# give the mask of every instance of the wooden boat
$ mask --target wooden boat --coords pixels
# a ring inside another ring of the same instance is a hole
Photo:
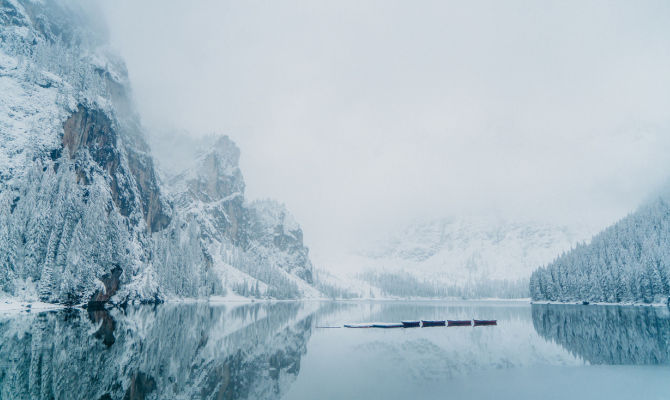
[[[448,320],[448,326],[470,326],[472,325],[472,321],[470,320]]]
[[[478,326],[497,325],[497,320],[474,320],[474,326]]]
[[[420,327],[421,325],[421,321],[402,321],[403,327],[407,328]]]
[[[351,324],[344,324],[344,327],[347,328],[370,328],[374,325],[371,323],[353,323]]]
[[[373,323],[372,326],[374,328],[402,328],[404,325],[401,323]]]
[[[443,320],[422,320],[421,323],[422,323],[422,327],[432,327],[445,326],[446,324],[447,323]]]

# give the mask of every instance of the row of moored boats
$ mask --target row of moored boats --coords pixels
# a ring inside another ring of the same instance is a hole
[[[478,320],[427,320],[405,321],[398,323],[385,323],[381,322],[375,323],[361,323],[345,324],[344,328],[407,328],[430,327],[442,327],[447,326],[451,327],[456,326],[488,326],[497,325],[497,320]]]

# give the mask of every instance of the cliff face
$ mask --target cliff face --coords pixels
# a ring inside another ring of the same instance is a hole
[[[63,124],[62,148],[67,149],[70,159],[77,159],[76,170],[78,183],[88,184],[92,181],[87,168],[87,162],[95,162],[105,175],[110,177],[109,184],[113,201],[122,216],[129,217],[134,209],[140,209],[148,230],[155,231],[163,229],[169,222],[169,209],[161,199],[160,191],[157,184],[151,157],[141,155],[138,151],[133,151],[126,146],[125,153],[120,149],[120,139],[112,119],[103,111],[79,105],[74,113]]]
[[[214,136],[203,138],[191,148],[187,143],[192,139],[179,135],[172,135],[169,149],[180,148],[179,155],[172,154],[157,143],[157,155],[160,165],[166,164],[172,166],[163,170],[167,190],[174,202],[177,213],[195,222],[199,229],[199,237],[207,257],[228,288],[241,295],[288,297],[315,296],[319,294],[312,288],[312,266],[300,227],[283,205],[271,200],[247,201],[245,197],[245,184],[239,165],[240,150],[227,136]],[[176,157],[187,158],[183,166],[175,168],[172,161]]]
[[[195,151],[185,157],[192,157],[187,168],[179,172],[175,175],[167,176],[166,181],[174,196],[176,208],[199,219],[203,236],[209,239],[225,239],[236,246],[247,247],[249,242],[248,232],[240,227],[248,225],[249,214],[244,205],[244,196],[245,184],[238,164],[240,154],[239,150],[229,138],[224,136],[212,140],[208,150],[203,152]]]
[[[283,205],[271,200],[259,200],[251,203],[249,207],[252,212],[251,229],[253,233],[255,249],[264,257],[272,260],[275,266],[279,267],[309,283],[313,283],[312,265],[309,256],[309,250],[303,245],[303,231],[293,217]]]
[[[223,246],[228,258],[234,252],[238,264],[257,262],[258,258],[249,250],[258,239],[251,228],[255,212],[243,202],[244,183],[238,166],[239,150],[226,138],[219,141],[209,154],[197,159],[196,175],[183,178],[177,191],[166,196],[154,167],[154,162],[132,102],[125,65],[107,48],[104,37],[83,12],[69,2],[49,2],[0,0],[0,292],[30,300],[75,303],[101,298],[117,301],[221,295],[234,286],[221,271],[229,267],[221,253]],[[246,293],[253,287],[256,295],[298,296],[305,291],[297,290],[306,281],[287,273],[282,279],[290,281],[291,290],[278,289],[271,291],[257,283],[264,267],[255,265],[249,278],[234,280],[237,289]],[[117,276],[114,293],[106,293],[104,279]],[[211,247],[212,243],[220,244],[217,253]]]
[[[0,228],[2,261],[0,265],[0,285],[8,294],[51,301],[74,303],[88,300],[101,284],[100,277],[121,269],[120,281],[127,284],[140,274],[151,257],[148,245],[150,233],[164,228],[169,221],[170,208],[162,198],[154,175],[153,164],[131,127],[138,125],[136,116],[131,114],[118,119],[117,105],[129,101],[126,76],[124,66],[105,51],[103,44],[77,9],[53,2],[42,3],[3,1],[1,5],[0,48],[0,123],[2,127],[0,166],[3,172],[0,181]]]

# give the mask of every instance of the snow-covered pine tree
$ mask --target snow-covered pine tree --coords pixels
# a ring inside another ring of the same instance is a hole
[[[561,255],[551,263],[538,269],[532,274],[530,290],[533,300],[617,302],[664,302],[670,295],[670,204],[666,199],[661,197],[641,207],[636,211],[594,237],[589,245],[579,245],[569,252]]]

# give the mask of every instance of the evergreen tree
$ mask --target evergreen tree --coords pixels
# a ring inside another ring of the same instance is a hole
[[[571,251],[560,256],[550,264],[540,268],[532,274],[530,287],[531,295],[534,300],[569,301],[582,300],[605,302],[659,302],[670,297],[670,280],[668,265],[670,265],[670,205],[662,198],[647,205],[595,236],[589,245],[578,245]]]

